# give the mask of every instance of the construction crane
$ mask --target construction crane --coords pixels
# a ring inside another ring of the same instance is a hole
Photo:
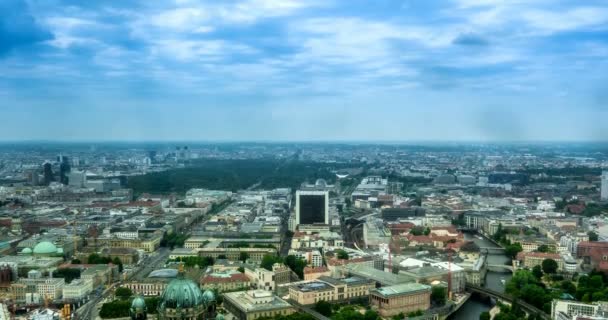
[[[448,277],[447,281],[448,285],[448,299],[452,299],[452,268],[451,264],[452,260],[452,250],[448,249]]]
[[[78,214],[78,210],[76,209],[74,212],[74,219],[72,227],[73,234],[73,238],[74,250],[73,255],[74,259],[77,259],[78,246],[79,238],[77,235],[77,231],[76,226],[78,220],[77,218]]]

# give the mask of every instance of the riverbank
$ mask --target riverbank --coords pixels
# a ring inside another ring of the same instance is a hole
[[[482,312],[490,310],[493,306],[490,299],[485,299],[481,298],[476,295],[472,295],[458,310],[448,317],[449,320],[477,320]],[[488,271],[485,283],[483,287],[500,292],[504,292],[504,286],[502,282],[508,282],[512,276],[511,272],[507,273]],[[496,248],[500,246],[484,235],[478,234],[473,234],[465,233],[465,240],[470,240],[475,242],[480,247],[491,247]],[[503,265],[510,261],[509,257],[503,254],[489,254],[487,263],[495,265]],[[482,236],[480,240],[477,235]]]

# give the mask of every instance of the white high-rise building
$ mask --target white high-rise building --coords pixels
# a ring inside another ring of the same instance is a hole
[[[601,200],[608,200],[608,171],[604,171],[602,175],[601,182]]]
[[[68,178],[68,183],[70,187],[79,188],[84,188],[87,182],[86,177],[86,172],[82,171],[73,171],[69,173]]]

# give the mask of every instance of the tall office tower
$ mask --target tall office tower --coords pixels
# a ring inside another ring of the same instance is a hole
[[[54,179],[51,163],[47,162],[46,161],[43,165],[43,174],[44,178],[43,179],[44,185],[49,185]]]
[[[328,208],[329,204],[329,193],[326,191],[302,191],[298,190],[296,193],[296,225],[305,224],[313,224],[317,223],[322,224],[329,224],[329,212]]]
[[[601,180],[601,200],[607,200],[608,202],[608,171],[603,171],[602,177]]]
[[[67,185],[68,183],[68,175],[71,170],[71,167],[69,162],[69,158],[66,156],[62,156],[60,166],[60,182]]]

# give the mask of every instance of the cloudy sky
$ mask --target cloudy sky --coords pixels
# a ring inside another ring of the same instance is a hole
[[[0,140],[48,139],[53,140],[377,140],[389,141],[438,140],[608,140],[608,2],[604,0],[567,1],[527,0],[496,1],[492,0],[266,0],[152,1],[0,0]]]

